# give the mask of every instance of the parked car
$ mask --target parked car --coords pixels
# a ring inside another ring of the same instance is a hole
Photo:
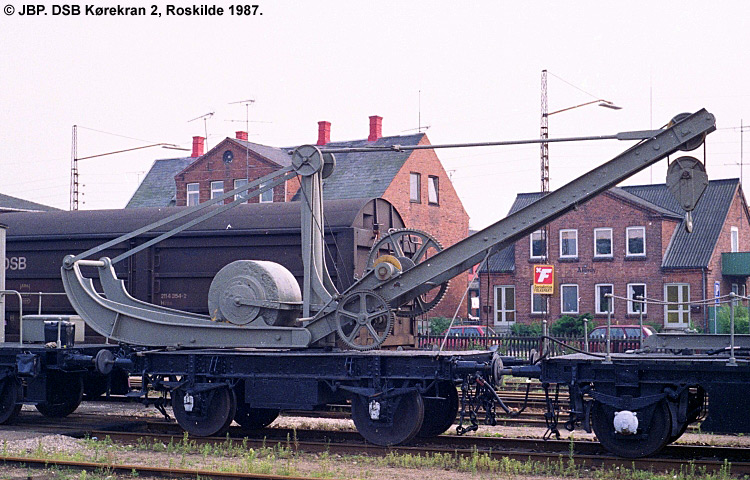
[[[644,339],[647,337],[656,333],[653,327],[646,325],[641,326],[639,325],[612,325],[610,328],[611,348],[611,352],[616,353],[620,353],[633,348],[638,348],[638,342],[641,330]],[[607,326],[603,326],[598,326],[589,333],[589,351],[605,351],[606,345]]]
[[[477,325],[460,325],[451,327],[449,331],[449,336],[479,336],[496,335],[495,331],[487,326]]]
[[[496,335],[495,331],[483,325],[457,325],[449,328],[445,346],[448,349],[461,350],[475,348],[482,344],[480,338],[492,335]]]

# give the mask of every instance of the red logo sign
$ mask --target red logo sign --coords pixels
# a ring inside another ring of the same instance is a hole
[[[533,292],[536,294],[545,294],[549,295],[553,294],[554,288],[554,265],[534,265],[534,279]]]

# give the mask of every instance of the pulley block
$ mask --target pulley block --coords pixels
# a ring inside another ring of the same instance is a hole
[[[694,157],[686,156],[682,156],[671,162],[668,168],[666,183],[669,190],[686,213],[685,226],[688,232],[692,232],[693,222],[691,213],[704,193],[708,185],[708,178],[704,164]]]

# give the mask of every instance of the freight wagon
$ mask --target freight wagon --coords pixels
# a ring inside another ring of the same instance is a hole
[[[243,204],[203,222],[114,265],[118,278],[124,280],[128,292],[137,299],[156,305],[202,314],[208,314],[207,299],[211,280],[221,268],[234,261],[247,259],[272,261],[285,266],[302,284],[303,268],[301,254],[300,207],[298,202],[285,203]],[[7,225],[6,289],[23,292],[24,314],[37,313],[40,300],[43,314],[76,314],[65,295],[45,295],[40,298],[39,293],[64,292],[60,274],[63,257],[71,253],[78,253],[173,214],[188,207],[109,210],[42,212],[15,212],[0,215],[0,224]],[[400,214],[388,201],[378,198],[326,201],[325,235],[327,264],[331,266],[331,277],[339,291],[344,291],[363,273],[372,245],[387,231],[405,227]],[[104,251],[100,255],[113,258],[124,251],[133,248],[170,229],[173,225],[169,224]],[[7,341],[19,341],[18,302],[12,295],[6,299]],[[391,341],[413,343],[410,321],[403,321],[394,332],[398,336]],[[103,341],[102,337],[87,329],[86,341]]]

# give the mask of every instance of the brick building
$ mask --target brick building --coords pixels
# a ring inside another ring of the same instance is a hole
[[[648,185],[613,188],[549,224],[546,232],[539,231],[494,255],[480,273],[481,320],[502,330],[516,322],[529,323],[547,318],[552,321],[563,315],[593,314],[598,324],[606,320],[609,305],[606,293],[616,296],[612,305],[613,321],[620,324],[637,323],[640,315],[640,304],[627,300],[643,295],[650,299],[696,303],[692,305],[645,305],[644,320],[662,325],[667,329],[682,329],[692,326],[708,327],[709,310],[696,302],[732,292],[745,294],[750,267],[744,252],[750,252],[750,214],[738,179],[710,180],[707,190],[693,213],[694,231],[688,234],[684,226],[684,213],[665,185]],[[555,284],[553,296],[532,294],[532,269],[535,264],[552,264],[555,268]],[[540,193],[519,194],[511,209],[511,215],[541,197]]]
[[[469,218],[439,159],[433,150],[394,151],[335,153],[336,166],[332,174],[324,180],[323,195],[325,199],[384,198],[394,205],[408,227],[421,230],[434,236],[445,248],[468,236]],[[277,148],[248,142],[246,132],[237,132],[236,138],[226,138],[204,155],[202,137],[194,137],[192,156],[188,158],[157,160],[126,207],[185,205],[203,202],[221,193],[227,192],[246,182],[254,180],[290,164],[292,148]],[[425,133],[402,136],[382,136],[382,117],[371,116],[368,137],[359,140],[331,142],[331,122],[319,121],[317,145],[336,148],[378,146],[376,147],[430,145]],[[453,316],[467,286],[467,275],[462,275],[452,280],[444,298],[427,316]],[[275,202],[299,200],[299,181],[293,179],[275,188],[274,192],[249,200]]]

